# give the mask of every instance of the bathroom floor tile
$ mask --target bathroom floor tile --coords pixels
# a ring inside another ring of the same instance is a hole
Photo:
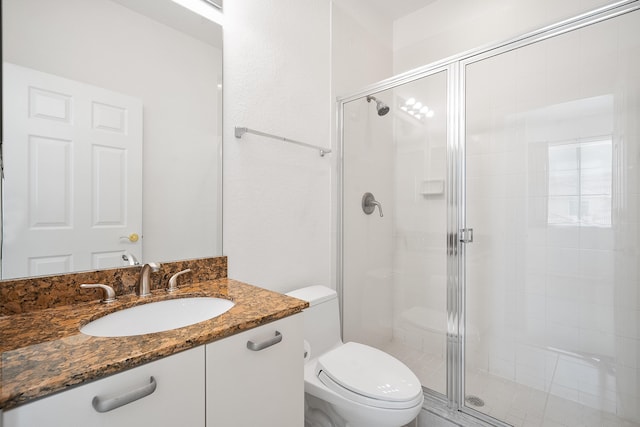
[[[585,405],[586,401],[572,400],[571,396],[579,396],[579,393],[572,393],[572,389],[562,385],[567,383],[566,370],[558,370],[559,378],[551,378],[550,393],[503,378],[498,377],[482,370],[466,371],[466,392],[481,398],[484,402],[484,406],[471,408],[516,426],[571,427],[577,426],[594,427],[598,426],[625,427],[640,427],[640,423],[630,421],[619,417],[612,411],[600,410],[603,406],[594,401],[608,401],[609,395],[604,388],[601,396],[595,396],[593,405]],[[446,394],[446,361],[441,355],[421,351],[400,341],[391,341],[381,349],[405,363],[418,377],[424,386],[441,394]],[[580,378],[576,378],[576,384],[589,379],[592,374],[588,365],[578,366],[581,374]],[[603,408],[612,408],[609,404]]]

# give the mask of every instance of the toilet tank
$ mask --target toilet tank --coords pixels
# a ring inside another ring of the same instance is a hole
[[[303,311],[304,329],[304,339],[309,345],[310,359],[318,356],[342,343],[340,333],[340,323],[337,293],[332,289],[322,286],[311,286],[289,292],[287,295],[293,297],[309,302],[309,307]]]

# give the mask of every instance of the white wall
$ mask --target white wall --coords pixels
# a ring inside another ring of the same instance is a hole
[[[324,147],[331,146],[330,5],[326,0],[301,1],[291,0],[240,0],[225,3],[224,72],[224,251],[229,258],[229,277],[275,290],[284,291],[303,286],[317,284],[331,285],[333,281],[331,274],[331,168],[334,155],[320,157],[318,151],[247,133],[241,140],[234,137],[234,126],[242,126]]]
[[[437,0],[426,7],[395,21],[394,26],[394,73],[397,74],[469,50],[488,44],[503,41],[607,4],[615,2],[611,0],[489,0],[480,2],[472,0],[449,1],[445,0]]]
[[[358,7],[349,0],[277,1],[243,0],[225,4],[224,95],[224,253],[229,256],[229,273],[231,277],[280,291],[313,284],[321,284],[335,287],[337,199],[336,182],[339,153],[335,151],[335,99],[391,75],[391,23],[382,26],[375,16],[357,13]],[[238,140],[233,135],[234,126],[243,126],[320,146],[331,147],[335,152],[323,158],[316,151],[249,134]]]
[[[221,53],[219,49],[151,20],[120,5],[107,0],[3,0],[3,56],[6,61],[98,86],[142,99],[144,111],[143,232],[143,257],[149,261],[164,261],[220,254],[218,246],[218,161],[220,124],[217,119],[219,111],[217,80],[221,69]]]
[[[332,50],[331,54],[332,66],[332,83],[334,95],[332,99],[337,97],[350,95],[366,86],[392,76],[393,45],[392,40],[393,23],[362,7],[362,0],[334,0],[332,7],[332,20],[331,24]]]

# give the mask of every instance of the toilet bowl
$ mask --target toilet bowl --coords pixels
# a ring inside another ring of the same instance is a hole
[[[305,427],[399,427],[407,424],[417,417],[423,402],[423,392],[419,380],[407,366],[387,353],[363,344],[341,341],[337,296],[334,290],[321,286],[313,286],[296,290],[286,294],[309,302],[310,307],[304,311],[305,359],[304,375],[305,385]]]

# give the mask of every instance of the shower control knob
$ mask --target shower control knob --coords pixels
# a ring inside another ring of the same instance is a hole
[[[377,206],[381,217],[383,217],[382,207],[380,203],[376,201],[374,195],[368,192],[363,195],[362,200],[362,208],[365,214],[369,215],[374,212],[376,206]]]

